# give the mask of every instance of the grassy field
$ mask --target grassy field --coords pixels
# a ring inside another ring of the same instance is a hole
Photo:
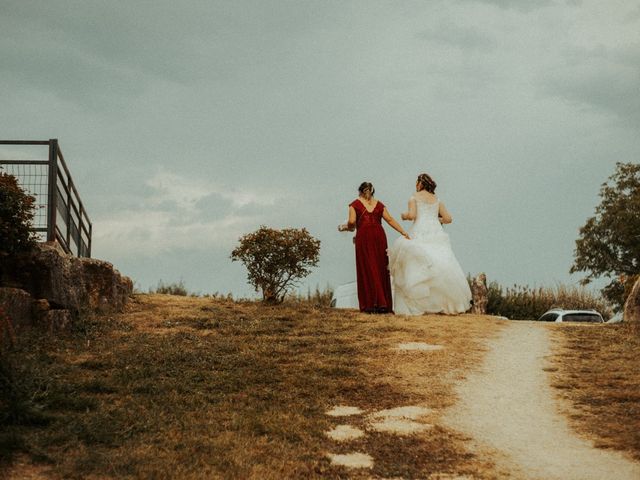
[[[301,304],[268,307],[258,303],[206,298],[137,294],[123,315],[83,320],[71,333],[58,338],[23,336],[9,363],[17,386],[29,394],[23,416],[18,415],[0,434],[0,453],[5,473],[13,466],[14,478],[29,472],[36,478],[232,478],[255,479],[309,478],[448,478],[446,474],[465,474],[480,478],[495,478],[490,456],[471,454],[464,438],[438,423],[441,412],[455,401],[452,383],[481,360],[483,340],[497,333],[504,324],[493,318],[468,315],[411,318],[366,315]],[[409,437],[369,430],[363,416],[350,418],[348,422],[366,430],[366,436],[342,444],[328,438],[324,433],[345,420],[331,417],[324,413],[334,405],[354,405],[367,412],[415,404],[433,409],[427,420],[434,427]],[[373,456],[374,468],[353,470],[331,465],[327,454],[360,451]],[[443,345],[444,350],[429,352],[402,352],[393,348],[399,343],[417,341]]]
[[[625,324],[605,325],[572,325],[564,324],[553,330],[557,353],[554,357],[553,384],[560,396],[568,400],[572,408],[568,413],[574,429],[594,439],[596,447],[623,450],[640,461],[640,335],[637,326]]]

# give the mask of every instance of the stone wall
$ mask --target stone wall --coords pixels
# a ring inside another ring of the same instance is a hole
[[[82,312],[121,312],[133,290],[132,280],[120,274],[110,262],[87,258],[79,258],[65,253],[55,244],[39,244],[34,252],[11,258],[0,259],[0,304],[10,316],[17,327],[24,325],[44,322],[50,328],[62,328]]]

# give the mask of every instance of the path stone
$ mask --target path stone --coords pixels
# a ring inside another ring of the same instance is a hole
[[[433,427],[431,424],[427,424],[416,421],[419,417],[425,416],[433,411],[428,408],[417,406],[404,406],[391,409],[381,410],[370,415],[370,427],[374,430],[379,432],[392,433],[400,435],[408,435],[426,430]]]
[[[385,418],[378,422],[371,422],[370,427],[377,432],[390,433],[401,435],[408,435],[424,431],[433,427],[433,425],[421,423],[413,420],[398,418]]]
[[[337,417],[345,416],[358,415],[364,413],[360,408],[352,406],[335,406],[330,410],[326,412],[325,411],[326,415]]]
[[[429,344],[422,342],[409,342],[407,343],[403,343],[399,344],[396,348],[397,350],[408,351],[433,351],[445,349],[442,345],[435,345]]]
[[[360,429],[349,425],[338,425],[333,429],[325,433],[330,438],[337,441],[345,441],[355,439],[364,436],[364,432]]]
[[[364,453],[358,452],[346,454],[330,454],[328,455],[333,465],[342,466],[350,468],[372,468],[374,463],[373,462],[373,458],[369,455]]]
[[[370,415],[374,418],[389,418],[387,417],[401,418],[414,420],[422,416],[432,413],[432,410],[428,408],[419,406],[405,406],[401,407],[397,407],[392,409],[387,409],[376,412]]]
[[[435,473],[428,476],[429,480],[474,480],[474,477],[466,475],[460,475],[448,473]]]

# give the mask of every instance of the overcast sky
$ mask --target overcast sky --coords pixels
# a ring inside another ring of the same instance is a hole
[[[304,285],[338,285],[356,279],[351,234],[336,232],[361,181],[373,181],[378,197],[398,219],[421,171],[430,173],[438,183],[437,192],[453,215],[454,223],[446,227],[463,270],[508,284],[552,285],[581,278],[568,275],[578,230],[597,205],[599,185],[614,171],[615,161],[640,162],[640,2],[619,0],[271,1],[114,1],[0,0],[0,139],[58,139],[93,224],[95,257],[111,261],[142,288],[182,279],[190,290],[251,295],[243,267],[228,258],[239,236],[260,226],[305,227],[322,242],[320,265]],[[4,147],[0,156],[35,155]],[[387,227],[390,242],[398,235]]]

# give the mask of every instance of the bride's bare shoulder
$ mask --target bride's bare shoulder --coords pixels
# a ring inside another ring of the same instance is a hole
[[[432,204],[437,202],[438,200],[437,195],[426,192],[423,191],[415,193],[415,194],[411,197],[417,200]]]

